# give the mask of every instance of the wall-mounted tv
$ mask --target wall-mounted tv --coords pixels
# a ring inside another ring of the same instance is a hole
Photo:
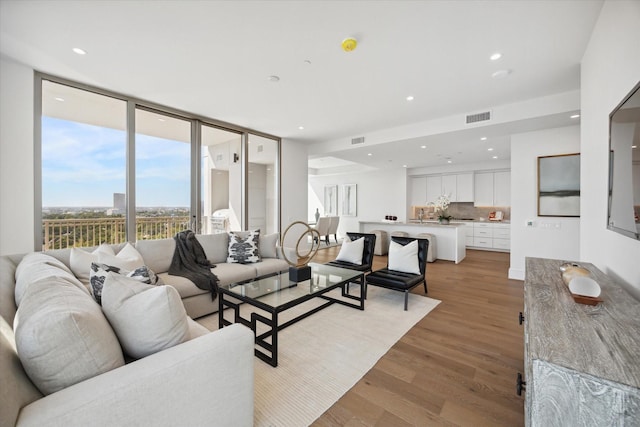
[[[640,240],[640,81],[610,114],[609,177],[608,229],[632,238]]]

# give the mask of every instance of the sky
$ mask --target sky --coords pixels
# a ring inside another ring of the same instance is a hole
[[[126,131],[102,127],[42,116],[42,207],[113,207],[113,193],[126,193]],[[137,134],[136,139],[136,207],[188,207],[190,195],[190,146],[186,143]]]

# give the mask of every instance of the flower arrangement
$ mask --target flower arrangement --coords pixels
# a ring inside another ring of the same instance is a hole
[[[436,201],[431,203],[434,207],[439,221],[450,221],[453,217],[449,215],[447,210],[450,204],[449,196],[445,195],[440,195],[436,200]]]

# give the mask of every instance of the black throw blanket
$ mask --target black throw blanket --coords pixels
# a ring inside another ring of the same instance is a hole
[[[210,270],[216,266],[208,261],[205,253],[202,247],[191,230],[186,230],[176,234],[174,237],[176,245],[172,261],[168,271],[170,275],[182,276],[190,280],[200,288],[211,292],[213,301],[216,297],[218,292],[218,278]]]

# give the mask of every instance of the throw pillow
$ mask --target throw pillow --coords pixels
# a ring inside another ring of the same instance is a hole
[[[260,235],[259,242],[260,258],[277,258],[277,251],[276,247],[279,240],[279,233],[273,233],[266,235]]]
[[[103,244],[91,253],[78,248],[72,248],[70,256],[70,262],[72,271],[81,282],[88,286],[89,285],[91,264],[95,262],[118,267],[125,270],[130,271],[144,265],[144,260],[138,251],[128,242],[121,251],[116,255],[113,250],[109,245]]]
[[[92,263],[91,266],[90,277],[91,291],[96,301],[101,305],[101,298],[102,290],[106,276],[110,272],[123,275],[146,284],[155,285],[161,284],[156,274],[146,266],[139,267],[129,272],[118,267],[100,263]]]
[[[391,241],[388,256],[388,269],[396,271],[414,274],[421,274],[419,266],[418,255],[418,244],[417,239],[403,246],[397,242]]]
[[[122,350],[115,334],[100,308],[87,293],[62,278],[52,277],[33,283],[27,290],[17,311],[14,323],[16,350],[26,373],[41,392],[46,395],[124,365]]]
[[[229,243],[227,263],[238,263],[242,264],[255,263],[261,261],[259,247],[259,243],[260,229],[247,232],[229,232]]]
[[[364,236],[353,241],[347,238],[343,242],[339,253],[336,260],[347,262],[360,265],[362,264],[362,260],[364,249]]]
[[[126,354],[135,358],[141,358],[181,343],[189,339],[188,319],[179,294],[172,286],[152,286],[127,277],[109,272],[105,279],[102,291],[102,305],[103,311],[111,324]]]

